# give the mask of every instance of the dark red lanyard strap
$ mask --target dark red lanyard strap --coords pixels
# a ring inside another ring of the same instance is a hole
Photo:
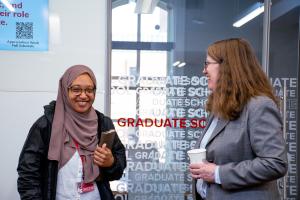
[[[82,163],[82,168],[83,180],[84,178],[84,155],[80,155],[79,152],[79,145],[77,141],[73,139],[73,140],[75,144],[76,150],[77,148],[78,153],[80,156]]]

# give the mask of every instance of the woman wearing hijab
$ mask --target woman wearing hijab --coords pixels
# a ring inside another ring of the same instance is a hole
[[[37,120],[33,125],[30,130],[20,155],[19,162],[17,170],[19,175],[18,180],[18,189],[21,199],[49,199],[64,200],[68,199],[105,200],[114,199],[112,192],[109,185],[109,181],[115,180],[121,177],[126,166],[125,148],[115,133],[111,150],[105,144],[98,146],[99,140],[102,132],[110,131],[114,131],[114,126],[110,118],[95,110],[92,105],[95,99],[96,83],[96,79],[91,69],[83,65],[76,65],[69,68],[60,79],[57,100],[44,107],[44,115]]]

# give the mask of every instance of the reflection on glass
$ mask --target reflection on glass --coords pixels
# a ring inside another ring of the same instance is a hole
[[[130,2],[130,3],[117,7],[112,10],[112,40],[115,41],[136,41],[137,39],[137,16],[134,12],[135,7],[135,3],[134,2]]]
[[[168,12],[158,7],[157,6],[152,15],[147,14],[141,15],[141,41],[150,42],[167,42],[167,36],[168,32],[167,28],[168,16]]]
[[[205,111],[205,104],[208,93],[206,77],[202,73],[202,69],[206,56],[206,47],[215,40],[232,37],[243,37],[250,41],[256,50],[261,49],[261,40],[262,26],[256,24],[262,21],[259,17],[239,29],[232,27],[232,22],[240,11],[249,6],[251,2],[230,0],[226,1],[160,1],[152,14],[134,14],[135,5],[133,1],[121,1],[124,5],[114,8],[112,12],[112,42],[123,41],[122,46],[113,46],[112,57],[112,100],[111,109],[112,117],[115,121],[115,126],[123,143],[126,145],[128,162],[128,166],[120,183],[114,183],[119,193],[125,192],[127,200],[140,199],[158,200],[171,199],[185,200],[192,199],[190,186],[191,178],[187,170],[188,162],[186,151],[194,147],[198,137],[202,134],[203,128],[200,123],[200,119],[205,119],[208,115]],[[185,127],[145,127],[145,118],[158,121],[175,118],[186,119],[190,124]],[[118,124],[118,121],[121,117],[134,120],[133,124],[127,122],[125,126]],[[163,48],[159,51],[151,48],[159,43]],[[191,127],[191,119],[198,123],[196,128]],[[171,48],[164,50],[165,45]],[[140,119],[139,124],[135,123]]]
[[[125,87],[113,87],[111,94],[111,117],[114,119],[116,119],[124,117],[129,118],[127,117],[135,118],[135,112],[133,112],[136,108],[136,99],[135,94],[136,94],[134,90],[129,90]]]
[[[149,76],[165,77],[167,73],[167,52],[165,51],[141,51],[141,63],[140,76]]]
[[[111,62],[112,68],[112,76],[126,76],[135,75],[136,67],[136,51],[122,50],[113,50],[112,53],[112,58],[113,58]]]

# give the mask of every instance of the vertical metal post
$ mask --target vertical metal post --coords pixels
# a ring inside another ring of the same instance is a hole
[[[135,76],[136,80],[140,77],[141,63],[141,50],[137,49],[136,52],[136,72]],[[137,16],[137,39],[136,37],[137,42],[141,42],[141,22],[142,18],[141,14],[138,13]],[[136,95],[136,113],[135,117],[137,120],[140,116],[140,107],[141,109],[140,102],[140,92],[137,92]],[[139,88],[140,86],[140,82],[137,82],[136,84],[136,88]],[[135,130],[135,132],[139,131],[139,127],[136,127]]]
[[[287,121],[286,113],[287,94],[287,89],[286,82],[284,82],[283,91],[283,114],[282,112],[283,116],[283,135],[285,142],[286,140],[287,136],[286,127],[287,129],[286,124],[286,119]],[[287,195],[286,191],[287,187],[287,183],[286,176],[284,176],[283,179],[283,200],[286,200],[287,199]]]
[[[270,31],[270,18],[271,4],[271,0],[264,0],[264,8],[263,31],[263,38],[262,57],[262,67],[268,77],[269,75],[269,49]]]
[[[287,138],[287,123],[286,123],[287,118],[286,114],[287,110],[286,106],[287,104],[287,90],[286,81],[285,83],[284,81],[283,86],[280,91],[280,93],[283,92],[280,95],[280,109],[282,117],[283,123],[283,136],[285,142]],[[278,180],[277,182],[279,187],[280,193],[280,199],[282,200],[286,200],[287,198],[287,181],[286,176],[288,175],[285,175],[285,176]]]
[[[111,47],[112,39],[112,0],[106,0],[107,6],[107,11],[106,9],[107,15],[107,22],[106,26],[107,30],[107,45],[106,58],[105,75],[104,80],[105,78],[105,85],[104,90],[105,88],[104,95],[104,113],[109,116],[111,116],[111,55],[112,45]]]
[[[262,66],[264,71],[269,78],[269,61],[270,41],[270,32],[271,20],[270,22],[271,16],[271,7],[272,3],[271,0],[264,0],[264,9],[263,30],[263,36],[262,57]],[[284,83],[283,90],[283,105],[282,109],[283,127],[283,136],[286,142],[287,135],[286,137],[286,103],[287,99],[286,88],[286,83]],[[286,177],[285,175],[282,179],[282,199],[285,200],[287,199],[287,195],[286,191],[287,187],[287,182]]]

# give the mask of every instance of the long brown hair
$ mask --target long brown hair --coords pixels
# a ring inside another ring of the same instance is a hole
[[[263,71],[250,45],[246,40],[239,38],[233,38],[215,42],[208,47],[207,54],[216,61],[220,63],[219,77],[215,91],[209,96],[206,107],[207,111],[216,114],[224,119],[231,120],[238,118],[243,108],[251,98],[260,95],[269,97],[277,103],[272,87],[267,77]]]

